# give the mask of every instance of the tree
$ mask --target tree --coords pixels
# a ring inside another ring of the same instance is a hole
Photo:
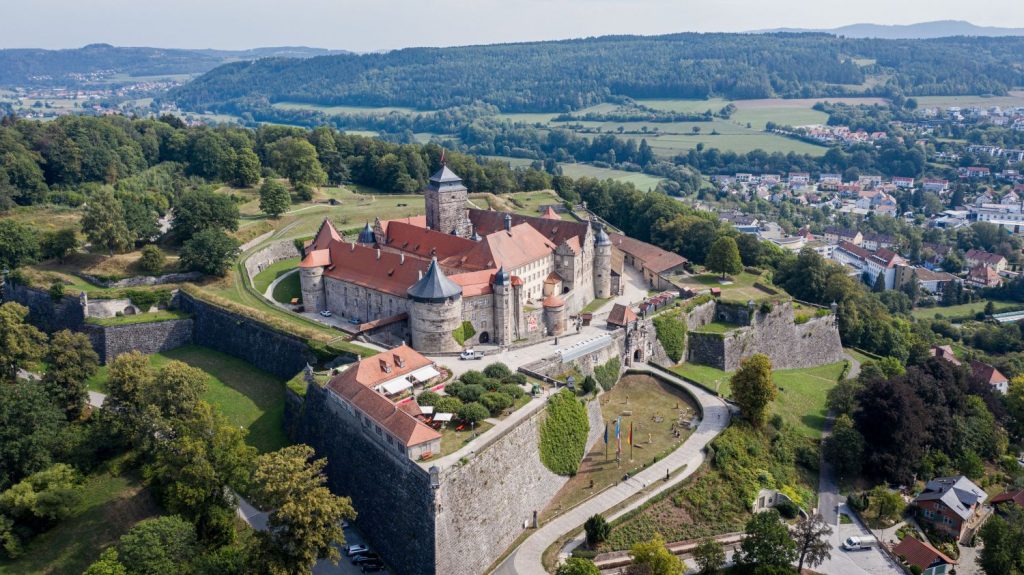
[[[855,477],[861,469],[864,449],[864,439],[856,429],[852,419],[844,413],[836,418],[832,432],[825,440],[822,448],[824,457],[832,466],[840,478]]]
[[[326,478],[323,472],[327,462],[323,459],[313,459],[314,449],[305,445],[296,445],[259,456],[252,478],[251,492],[257,505],[270,510],[267,530],[256,534],[261,544],[256,552],[257,560],[263,569],[272,575],[306,575],[317,560],[327,558],[336,562],[339,556],[336,546],[344,543],[344,534],[340,526],[342,519],[352,520],[357,516],[349,498],[336,496],[326,486]]]
[[[202,190],[194,190],[183,193],[175,204],[172,228],[179,242],[184,242],[195,236],[201,232],[212,228],[233,231],[238,229],[239,212],[236,204],[228,195]]]
[[[490,416],[490,411],[482,404],[474,401],[463,405],[458,409],[458,418],[467,423],[478,423]]]
[[[682,563],[680,559],[666,548],[664,540],[660,534],[655,534],[652,540],[635,544],[629,552],[633,562],[630,571],[649,575],[678,575],[682,570]]]
[[[164,268],[166,257],[160,248],[152,244],[150,244],[143,247],[139,262],[139,266],[142,271],[151,274],[157,274]]]
[[[93,246],[107,251],[109,255],[125,250],[130,246],[133,240],[133,236],[126,223],[122,203],[115,198],[113,192],[105,186],[91,196],[81,220],[82,231]]]
[[[555,575],[600,575],[600,570],[593,562],[588,559],[576,557],[570,557],[557,568]]]
[[[991,317],[995,312],[994,302],[988,301],[984,308],[984,312],[985,316]]]
[[[46,336],[33,326],[25,321],[29,312],[27,308],[15,302],[7,302],[0,306],[0,377],[5,381],[13,381],[19,369],[26,367],[42,358],[46,352]]]
[[[596,514],[587,519],[584,525],[584,529],[586,533],[586,538],[587,544],[593,548],[606,541],[611,532],[611,526],[602,515]]]
[[[61,228],[63,229],[48,232],[44,235],[40,243],[40,251],[43,258],[48,259],[56,259],[63,263],[67,256],[74,252],[79,246],[77,235],[73,228]]]
[[[898,492],[890,490],[884,485],[880,484],[875,486],[869,493],[869,502],[868,509],[874,511],[875,518],[880,523],[896,521],[902,514],[906,504]]]
[[[90,340],[85,334],[63,330],[52,335],[47,356],[48,367],[43,377],[43,383],[54,403],[62,409],[69,420],[75,420],[80,417],[88,398],[86,381],[95,374],[99,367],[99,356],[93,349]]]
[[[881,293],[886,291],[885,273],[879,273],[876,277],[872,288],[872,292],[877,293]]]
[[[229,181],[233,186],[246,188],[251,187],[259,182],[261,169],[259,158],[252,149],[245,147],[236,153],[231,170]]]
[[[844,379],[834,387],[828,391],[827,396],[826,405],[828,409],[840,415],[844,414],[848,415],[853,413],[857,407],[856,396],[863,387],[862,383],[856,379]],[[878,375],[884,378],[884,374],[879,369]],[[864,366],[862,366],[862,375],[864,372]]]
[[[747,522],[745,529],[746,536],[742,542],[734,557],[737,564],[742,566],[775,567],[787,567],[798,558],[796,543],[792,538],[786,525],[781,522],[779,514],[773,509],[757,513]]]
[[[53,454],[61,441],[60,432],[66,422],[63,414],[49,399],[41,386],[33,382],[18,381],[9,383],[0,383],[0,489],[4,489],[25,476],[48,467],[53,462]]]
[[[32,263],[39,256],[39,244],[35,232],[28,226],[12,219],[2,219],[0,223],[0,265],[8,269],[14,269],[25,264]]]
[[[778,391],[772,380],[772,369],[771,360],[765,354],[756,354],[742,362],[740,367],[731,379],[732,396],[740,408],[743,417],[756,427],[760,427],[765,423],[768,406],[776,398]]]
[[[816,515],[800,520],[792,533],[796,543],[797,552],[799,557],[797,573],[802,573],[805,562],[811,569],[821,564],[830,557],[831,545],[826,538],[833,533],[830,526],[826,524],[820,514]]]
[[[124,565],[119,561],[119,556],[115,547],[111,547],[104,550],[101,554],[99,559],[91,564],[82,575],[128,575],[128,572]]]
[[[187,566],[199,550],[195,528],[191,523],[176,515],[170,515],[141,521],[120,538],[117,547],[120,563],[125,566],[129,575],[163,575],[169,573],[182,573],[188,571]]]
[[[318,158],[316,148],[306,140],[298,137],[288,137],[274,143],[270,150],[271,163],[276,170],[290,180],[293,185],[300,183],[318,186],[326,182],[327,176],[322,167]]]
[[[152,405],[156,407],[161,416],[168,418],[176,418],[192,412],[196,409],[202,397],[207,390],[208,375],[200,369],[188,365],[180,361],[171,361],[161,368],[149,387],[144,390],[143,399],[146,405]]]
[[[44,470],[32,474],[0,494],[0,513],[24,525],[44,529],[70,516],[82,495],[81,476],[74,468],[66,464],[58,463]]]
[[[1005,517],[995,514],[980,528],[979,534],[984,544],[979,554],[978,563],[985,575],[1021,575],[1024,571],[1024,512],[1017,505],[1011,505]]]
[[[237,259],[239,252],[239,242],[220,230],[211,228],[199,232],[186,241],[180,253],[181,264],[187,269],[215,276],[224,276]]]
[[[705,265],[710,271],[721,273],[723,277],[730,274],[736,274],[742,271],[743,265],[736,242],[731,236],[723,236],[714,241],[709,250],[705,261]]]
[[[276,180],[268,178],[264,182],[260,189],[260,210],[268,215],[272,218],[276,219],[287,210],[291,202],[290,195],[285,186]]]
[[[693,557],[698,567],[700,575],[717,575],[725,564],[726,558],[723,546],[713,538],[709,538],[702,541],[693,551]]]

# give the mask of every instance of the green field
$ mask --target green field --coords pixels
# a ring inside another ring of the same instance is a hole
[[[727,323],[719,321],[714,321],[693,330],[694,332],[705,333],[723,334],[737,329],[741,327],[740,325]]]
[[[816,439],[820,438],[827,411],[825,404],[827,392],[837,384],[838,377],[843,373],[846,361],[803,369],[773,370],[773,379],[779,390],[778,398],[773,404],[773,412],[781,415],[786,424],[792,426],[802,435]],[[722,396],[730,397],[729,379],[733,373],[721,371],[711,367],[686,363],[671,369],[682,376],[712,389],[717,389]]]
[[[275,450],[290,444],[285,434],[283,426],[284,402],[284,386],[282,380],[260,370],[241,360],[210,349],[196,346],[186,346],[166,352],[150,355],[150,363],[155,368],[159,368],[173,360],[181,361],[206,372],[208,389],[203,399],[221,410],[231,423],[249,429],[247,443],[264,452]],[[103,366],[88,383],[90,389],[102,392],[106,390],[107,367]]]
[[[985,96],[977,95],[955,96],[914,96],[920,107],[943,107],[958,106],[962,107],[973,106],[987,107],[998,106],[1005,107],[1024,106],[1024,90],[1013,90],[1006,96]]]
[[[633,172],[593,166],[588,164],[572,163],[574,164],[560,164],[563,174],[572,178],[589,177],[600,179],[609,179],[634,184],[640,191],[653,191],[663,179],[659,177],[637,172]]]
[[[428,113],[432,110],[418,110],[408,107],[369,107],[338,105],[334,106],[291,102],[279,102],[273,104],[272,107],[284,110],[307,110],[320,112],[330,115],[340,114],[369,115],[384,115],[397,112],[405,114]]]
[[[105,467],[86,478],[82,500],[69,517],[50,530],[37,536],[27,545],[24,555],[13,561],[0,561],[0,575],[53,575],[82,573],[99,555],[102,549],[112,544],[139,521],[159,514],[159,507],[139,480],[107,470]]]
[[[253,287],[260,293],[264,293],[273,282],[279,277],[295,269],[300,262],[300,258],[296,257],[287,259],[274,263],[256,275],[253,279]]]
[[[188,314],[174,310],[159,310],[154,312],[106,318],[87,318],[87,323],[106,326],[127,325],[141,323],[149,323],[187,318],[192,316]]]
[[[734,302],[746,302],[750,300],[759,301],[770,299],[790,299],[787,295],[779,289],[779,295],[774,295],[753,285],[761,280],[760,276],[744,272],[726,278],[732,283],[727,285],[720,283],[721,276],[717,274],[683,275],[672,276],[670,279],[677,285],[699,291],[717,287],[722,290],[721,299]]]
[[[912,310],[911,315],[916,319],[934,319],[938,313],[945,318],[961,318],[971,316],[983,311],[989,300],[982,299],[971,303],[945,307],[937,307],[919,308]],[[992,300],[995,308],[996,312],[1012,310],[1021,308],[1022,304],[1018,302]]]

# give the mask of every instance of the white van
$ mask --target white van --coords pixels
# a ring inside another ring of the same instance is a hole
[[[878,545],[878,541],[876,537],[872,536],[851,536],[844,541],[843,548],[848,551],[867,550]]]

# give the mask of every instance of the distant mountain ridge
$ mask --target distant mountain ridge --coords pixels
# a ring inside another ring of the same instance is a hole
[[[868,23],[860,23],[829,29],[778,28],[752,31],[752,33],[824,33],[851,38],[910,39],[929,39],[960,36],[987,37],[1024,36],[1024,28],[1011,28],[984,26],[979,26],[966,21],[954,20],[943,20],[903,25],[884,25]]]
[[[299,46],[263,47],[243,50],[187,49],[169,49],[146,47],[117,47],[107,44],[91,44],[80,48],[57,50],[33,49],[0,49],[0,86],[35,86],[72,85],[86,83],[91,75],[112,73],[130,76],[148,76],[178,74],[201,74],[225,63],[277,57],[298,59],[351,53],[343,50],[331,50]]]

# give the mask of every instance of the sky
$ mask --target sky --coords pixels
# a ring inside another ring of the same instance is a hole
[[[1024,0],[973,0],[968,11],[960,0],[383,0],[6,0],[0,48],[72,48],[95,42],[123,46],[240,49],[263,46],[301,45],[361,52],[415,46],[443,46],[570,38],[612,34],[659,34],[688,31],[729,32],[785,27],[828,28],[856,23],[901,24],[950,19],[967,20],[978,25],[1024,28]]]

